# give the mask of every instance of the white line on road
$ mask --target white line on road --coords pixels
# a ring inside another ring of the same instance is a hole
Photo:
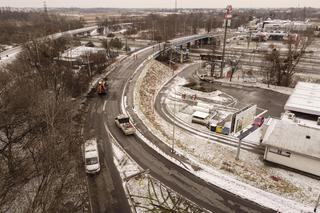
[[[103,107],[103,111],[105,111],[106,106],[107,102],[105,99]]]

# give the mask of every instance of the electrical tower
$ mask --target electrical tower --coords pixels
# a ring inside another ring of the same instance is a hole
[[[44,13],[48,14],[46,13],[48,13],[46,1],[43,1],[44,11]]]
[[[177,12],[177,0],[175,0],[175,12]]]

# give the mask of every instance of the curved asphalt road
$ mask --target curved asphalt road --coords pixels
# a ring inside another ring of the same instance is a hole
[[[199,67],[199,64],[195,64],[187,67],[184,71],[180,72],[177,76],[187,79],[191,79],[199,83],[204,87],[212,89],[216,89],[228,94],[235,98],[239,101],[235,107],[239,108],[239,109],[249,105],[250,104],[257,104],[258,107],[264,109],[268,109],[267,115],[274,117],[279,117],[284,110],[284,106],[289,96],[289,95],[284,94],[266,89],[258,88],[245,87],[239,88],[228,86],[223,86],[218,83],[212,83],[199,80],[199,79],[195,74],[196,69]]]
[[[97,138],[105,138],[106,133],[105,124],[118,142],[135,161],[144,169],[150,169],[150,174],[159,180],[163,183],[182,195],[200,206],[213,212],[274,212],[274,211],[261,206],[251,201],[240,198],[197,177],[188,171],[172,163],[152,149],[148,146],[136,136],[124,136],[122,132],[117,128],[114,122],[114,117],[121,112],[121,103],[122,93],[129,80],[129,86],[125,94],[128,98],[128,105],[127,109],[135,122],[135,126],[142,132],[144,136],[170,154],[170,148],[165,145],[157,138],[148,131],[146,126],[137,118],[133,111],[133,92],[134,84],[138,77],[138,74],[131,78],[133,73],[145,58],[152,54],[152,48],[139,53],[137,61],[131,57],[126,59],[115,71],[110,74],[108,83],[110,87],[109,96],[102,101],[97,98],[91,100],[90,105],[89,114],[99,113],[100,116],[97,122],[94,118],[87,121],[87,125],[95,126],[92,123],[99,122],[95,129]],[[108,147],[102,147],[100,141],[99,145],[104,153]],[[120,194],[114,198],[121,200]],[[106,101],[106,106],[103,110],[104,101]]]

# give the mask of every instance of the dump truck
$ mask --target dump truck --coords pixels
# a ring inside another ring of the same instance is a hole
[[[135,128],[133,126],[130,122],[130,118],[127,116],[123,114],[118,115],[115,119],[115,122],[118,127],[122,130],[125,135],[130,135],[135,133]]]
[[[97,87],[97,91],[98,95],[106,95],[107,93],[108,86],[105,80],[101,79],[102,80],[99,80]]]

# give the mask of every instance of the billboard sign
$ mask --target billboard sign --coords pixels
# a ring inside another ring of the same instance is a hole
[[[256,114],[257,106],[258,105],[250,105],[240,110],[236,113],[234,115],[232,121],[232,126],[231,128],[234,133],[237,133],[251,125],[252,125],[253,122]]]
[[[228,5],[226,9],[225,15],[225,19],[231,19],[232,17],[232,12],[233,10],[232,5]]]

